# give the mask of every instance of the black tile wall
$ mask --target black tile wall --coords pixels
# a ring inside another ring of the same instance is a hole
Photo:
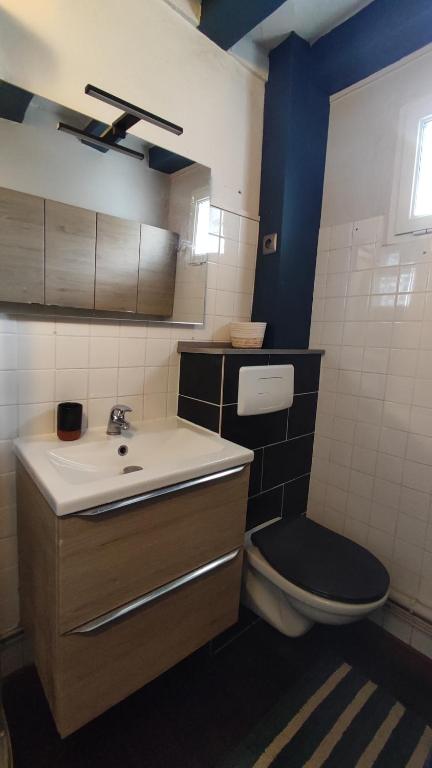
[[[211,404],[180,395],[178,401],[178,416],[179,416],[192,422],[215,432],[219,432],[220,418],[220,406]]]
[[[250,467],[249,495],[250,496],[257,494],[261,491],[262,466],[263,462],[263,449],[259,449],[254,451],[254,459]]]
[[[265,490],[287,482],[310,472],[312,459],[313,441],[313,435],[309,435],[291,439],[264,449],[262,481],[262,489]]]
[[[193,354],[182,353],[178,415],[214,431],[220,431],[222,437],[254,450],[254,460],[251,464],[247,521],[248,529],[276,517],[301,515],[306,512],[312,458],[321,358],[317,354],[261,355],[233,355]],[[238,377],[241,366],[287,364],[294,364],[294,399],[292,407],[287,411],[243,417],[237,416]]]
[[[289,355],[269,355],[269,361],[270,365],[281,365],[292,364],[294,367],[294,390],[295,394],[299,394],[311,392],[318,392],[319,386],[320,369],[321,359],[320,355],[313,354],[309,355],[299,355],[291,354]]]
[[[238,416],[237,411],[237,404],[232,405],[224,405],[222,409],[222,436],[229,440],[236,442],[248,448],[254,449],[282,441],[286,438],[287,431],[288,411],[283,411],[267,414],[262,414],[251,416]]]
[[[194,354],[182,353],[180,367],[179,393],[184,396],[219,405],[221,397],[222,367],[223,363],[223,355]]]
[[[265,355],[229,355],[225,356],[224,371],[223,404],[230,404],[237,403],[238,399],[238,384],[239,372],[241,367],[262,365],[268,365],[269,361],[269,356]]]
[[[288,438],[295,437],[314,432],[316,416],[318,393],[311,393],[309,394],[295,395],[292,406],[289,411],[288,430]]]
[[[306,513],[309,488],[310,475],[308,474],[296,479],[284,485],[283,505],[283,511],[282,513],[284,517],[293,517]]]
[[[270,519],[280,517],[282,514],[283,490],[283,485],[268,491],[249,498],[248,503],[246,527],[248,530]]]

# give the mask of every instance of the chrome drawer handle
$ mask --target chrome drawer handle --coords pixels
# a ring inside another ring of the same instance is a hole
[[[176,579],[171,581],[160,587],[118,608],[76,628],[67,632],[66,634],[85,634],[94,632],[133,612],[186,585],[232,561],[238,556],[240,549],[235,550],[212,561]]]
[[[237,467],[215,473],[158,489],[139,495],[120,500],[79,512],[73,513],[69,516],[76,516],[84,518],[92,518],[100,516],[113,511],[120,511],[131,506],[151,501],[160,497],[172,494],[217,480],[222,479],[241,472],[245,468],[245,464]]]

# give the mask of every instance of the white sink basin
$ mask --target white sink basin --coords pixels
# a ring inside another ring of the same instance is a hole
[[[172,418],[144,422],[117,436],[108,436],[103,428],[88,430],[80,440],[69,443],[60,441],[56,435],[51,435],[16,439],[15,452],[57,515],[68,514],[213,473],[251,462],[253,458],[253,452],[228,441],[209,431],[178,418]]]

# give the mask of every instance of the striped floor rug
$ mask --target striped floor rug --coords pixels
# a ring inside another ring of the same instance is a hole
[[[364,677],[360,672],[339,660],[331,659],[314,666],[287,694],[238,748],[217,768],[306,768],[424,768],[432,746],[432,731],[421,719],[405,708],[382,688]]]

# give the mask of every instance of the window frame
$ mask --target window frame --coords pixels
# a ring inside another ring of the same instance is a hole
[[[400,112],[398,127],[398,136],[395,168],[393,182],[389,221],[388,242],[396,242],[402,237],[432,233],[432,214],[425,216],[414,216],[412,211],[416,192],[416,184],[418,177],[420,153],[421,148],[419,142],[422,131],[422,125],[425,120],[432,117],[432,95],[406,105]]]

